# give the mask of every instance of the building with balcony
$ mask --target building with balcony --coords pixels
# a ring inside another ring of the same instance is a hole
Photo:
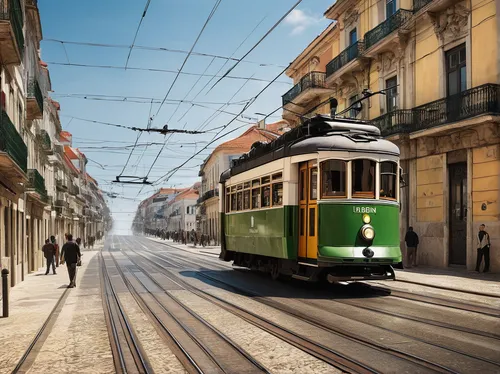
[[[352,108],[343,115],[372,121],[387,138],[395,142],[401,148],[401,165],[405,172],[406,185],[401,192],[401,239],[410,225],[420,236],[418,259],[420,264],[439,267],[458,266],[474,269],[476,252],[474,241],[479,224],[484,223],[491,236],[493,246],[500,245],[500,208],[498,203],[500,196],[500,64],[498,45],[500,30],[497,3],[428,0],[368,2],[364,0],[338,0],[325,12],[325,16],[334,22],[296,58],[292,67],[297,68],[302,61],[315,64],[322,51],[332,51],[332,60],[326,64],[325,86],[333,90],[322,101],[332,100],[337,106],[337,113],[347,108],[368,90],[375,92],[383,90],[385,94],[373,96],[363,102],[362,108]],[[500,252],[491,258],[492,271],[500,271]],[[307,73],[298,69],[294,81]],[[328,108],[316,108],[313,114],[326,112]],[[290,115],[284,107],[283,117],[288,119]],[[329,34],[334,35],[333,39],[325,36]]]
[[[0,266],[9,269],[11,287],[23,280],[26,274],[37,270],[45,264],[41,248],[47,238],[54,234],[59,244],[65,242],[64,233],[71,233],[76,236],[85,235],[83,220],[99,221],[102,228],[109,224],[109,212],[97,186],[96,201],[96,215],[88,218],[83,216],[84,200],[79,192],[85,180],[85,156],[71,146],[71,134],[62,131],[59,115],[60,105],[48,96],[52,88],[47,64],[40,60],[40,42],[42,38],[41,22],[36,0],[0,0],[0,59],[2,63],[0,69]],[[72,160],[73,154],[77,155],[80,164]],[[71,148],[71,152],[65,153],[65,146]]]
[[[208,236],[210,240],[216,243],[220,243],[219,193],[218,191],[220,175],[230,167],[232,160],[238,158],[243,154],[249,151],[254,143],[259,142],[268,142],[276,139],[279,135],[276,131],[283,128],[283,124],[287,122],[280,121],[279,123],[269,124],[261,123],[255,126],[252,126],[242,134],[236,138],[223,143],[217,146],[200,167],[201,187],[199,194],[197,218],[197,231]]]

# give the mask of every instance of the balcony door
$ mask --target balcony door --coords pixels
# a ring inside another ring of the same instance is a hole
[[[463,103],[464,97],[460,94],[467,89],[466,58],[466,52],[465,43],[446,52],[445,61],[446,61],[447,95],[447,116],[448,121],[458,120],[460,118],[461,110],[465,103]]]
[[[352,46],[356,44],[358,40],[357,37],[357,28],[353,28],[349,33],[349,38],[348,42],[349,46],[348,51],[348,61],[350,61],[357,57],[357,46],[353,47]]]
[[[386,19],[389,19],[392,15],[396,13],[396,0],[386,0]]]

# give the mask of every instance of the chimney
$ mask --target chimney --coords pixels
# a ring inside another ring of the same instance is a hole
[[[266,126],[265,119],[261,120],[260,120],[257,125],[259,129],[266,129]]]

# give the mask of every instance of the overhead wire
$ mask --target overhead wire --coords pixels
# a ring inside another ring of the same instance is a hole
[[[123,70],[134,70],[141,71],[158,72],[176,74],[191,76],[213,76],[209,74],[204,75],[200,73],[188,72],[181,72],[174,70],[154,68],[130,67],[125,68],[124,66],[110,65],[84,64],[59,62],[55,61],[45,62],[50,65],[65,66],[74,67],[95,68],[106,69]],[[246,80],[248,77],[234,76],[228,75],[223,78],[238,80]],[[265,79],[259,78],[253,78],[254,81],[268,83],[269,81]],[[280,81],[276,83],[287,85],[291,85],[291,82]]]
[[[144,20],[149,7],[151,2],[151,0],[147,0],[139,23],[134,36],[133,41],[130,47],[128,55],[126,60],[125,69],[127,69],[127,68],[131,54],[135,44],[139,31],[142,25],[143,20]]]
[[[231,55],[219,69],[211,78],[201,89],[195,96],[192,100],[194,101],[205,89],[212,81],[217,76],[236,53],[239,49],[248,39],[251,36],[264,20],[267,17],[263,17],[262,19],[252,30],[244,39],[233,52]],[[194,106],[191,106],[181,117],[181,119],[185,117],[191,109]]]
[[[215,14],[222,1],[223,0],[216,0],[216,1],[210,13],[198,34],[183,62],[168,90],[154,117],[153,116],[153,120],[157,117],[175,84],[191,55],[194,49],[205,30],[211,20]],[[153,161],[145,177],[146,180],[148,177],[166,145],[173,135],[172,133],[165,141],[164,144]]]
[[[137,96],[106,95],[102,94],[83,94],[59,93],[55,92],[50,95],[53,97],[67,97],[71,98],[92,99],[104,99],[102,100],[111,99],[109,100],[116,99],[116,101],[135,102],[145,104],[151,104],[152,101],[154,104],[160,104],[162,99],[158,98],[143,97]],[[200,101],[184,100],[185,103],[190,103],[210,105],[217,105],[226,104],[226,102]],[[230,105],[244,105],[251,99],[246,99],[238,101],[232,102],[231,101]],[[177,99],[168,99],[166,104],[170,104],[174,105],[183,100]]]
[[[186,160],[178,166],[172,169],[161,177],[154,181],[152,185],[157,185],[161,182],[166,182],[174,175],[176,171],[183,167],[189,162],[205,150],[210,145],[228,135],[238,130],[238,128],[233,129],[224,133],[225,134],[220,135],[222,131],[232,124],[236,120],[237,116],[234,116],[227,124],[223,126],[221,130],[216,134],[212,140]],[[262,93],[266,91],[268,87],[281,76],[287,69],[285,68],[269,83],[256,94],[252,99],[238,114],[239,115],[243,114],[258,98]]]
[[[52,42],[59,43],[64,46],[65,44],[96,47],[111,48],[129,49],[131,45],[125,45],[105,43],[100,43],[82,42],[54,39],[49,38],[47,39],[43,39],[42,42]],[[135,50],[142,49],[140,50],[160,51],[165,52],[187,54],[188,51],[176,49],[172,49],[163,47],[153,47],[137,45],[133,45]],[[239,61],[237,58],[214,54],[197,52],[193,51],[192,54],[193,55],[205,57],[214,57],[218,59],[226,60]],[[284,66],[279,64],[257,62],[255,61],[247,60],[243,62],[245,63],[258,65],[262,67],[273,67],[284,68]]]
[[[272,27],[271,27],[249,50],[233,65],[233,66],[224,73],[222,77],[218,79],[208,92],[209,92],[223,79],[228,76],[229,73],[243,60],[261,43],[270,35],[272,31],[277,28],[280,23],[304,0],[298,0]]]

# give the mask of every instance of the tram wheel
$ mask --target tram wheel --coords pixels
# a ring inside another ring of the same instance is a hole
[[[280,276],[279,265],[279,261],[274,259],[270,261],[270,273],[273,280],[277,280]]]

